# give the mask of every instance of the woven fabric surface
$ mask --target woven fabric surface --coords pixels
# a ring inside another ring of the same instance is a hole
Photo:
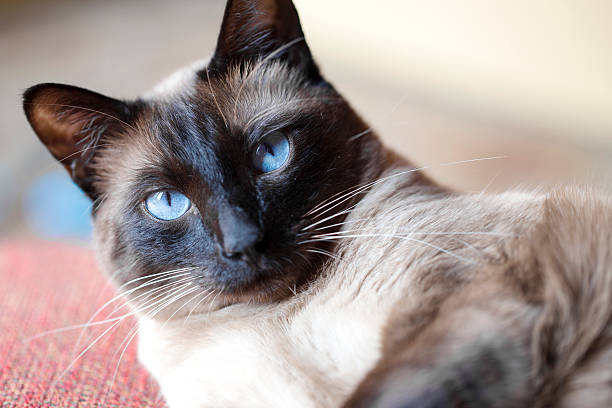
[[[135,321],[128,317],[112,328],[114,321],[87,328],[47,332],[87,322],[98,309],[115,296],[115,292],[101,272],[97,270],[92,252],[80,247],[61,244],[39,243],[5,243],[0,245],[0,392],[0,407],[166,407],[157,386],[137,360],[136,354]],[[114,304],[105,308],[94,320],[100,321],[127,313],[127,309],[116,310]]]

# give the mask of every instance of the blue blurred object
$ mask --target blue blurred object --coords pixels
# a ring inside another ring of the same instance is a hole
[[[50,238],[90,238],[92,227],[90,217],[92,202],[72,181],[64,171],[56,171],[42,176],[33,183],[27,194],[25,210],[27,219],[33,231],[40,236]]]

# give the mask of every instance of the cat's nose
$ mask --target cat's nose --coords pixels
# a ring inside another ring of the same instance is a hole
[[[223,251],[223,255],[229,258],[239,258],[243,257],[252,258],[253,253],[256,252],[254,248],[256,244],[260,242],[263,236],[259,227],[248,215],[244,210],[238,207],[231,207],[227,206],[219,212],[219,227],[221,234],[221,242]]]

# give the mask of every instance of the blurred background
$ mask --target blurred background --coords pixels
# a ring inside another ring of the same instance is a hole
[[[466,191],[498,191],[519,186],[530,188],[570,181],[612,183],[612,3],[608,0],[511,0],[504,1],[472,0],[452,1],[382,0],[295,0],[310,47],[326,77],[352,102],[385,141],[445,184]],[[90,233],[88,221],[89,204],[39,142],[22,114],[20,95],[28,86],[41,82],[69,83],[121,98],[135,98],[177,68],[213,52],[224,6],[224,0],[108,0],[104,1],[62,0],[0,0],[0,186],[3,192],[0,202],[0,237],[36,237],[85,241]],[[505,158],[453,165],[443,163],[498,156]]]

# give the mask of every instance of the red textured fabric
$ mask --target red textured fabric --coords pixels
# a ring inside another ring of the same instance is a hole
[[[112,324],[108,323],[83,330],[78,329],[42,335],[47,331],[87,322],[97,309],[116,294],[101,272],[97,270],[92,252],[88,249],[61,244],[39,243],[3,243],[0,247],[0,407],[166,407],[157,386],[137,360],[134,337],[119,362],[119,358],[133,332],[135,320],[128,318],[105,335],[79,359],[74,359]],[[102,320],[112,312],[115,307],[109,306],[96,320]],[[128,312],[125,308],[113,316]]]

